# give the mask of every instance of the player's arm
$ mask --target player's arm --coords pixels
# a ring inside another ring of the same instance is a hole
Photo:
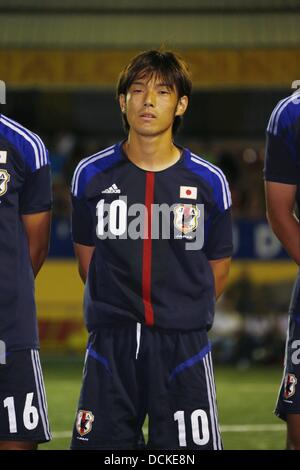
[[[215,289],[216,299],[218,299],[224,291],[229,277],[229,274],[231,262],[231,257],[225,257],[227,258],[223,258],[214,260],[209,260],[209,263],[213,272],[215,283]]]
[[[25,231],[27,236],[29,248],[30,257],[34,275],[36,277],[47,256],[49,247],[50,227],[51,217],[51,213],[52,212],[48,211],[38,213],[22,215],[22,219]]]
[[[87,276],[88,271],[90,263],[95,248],[94,246],[90,246],[84,245],[78,243],[74,243],[74,249],[78,262],[78,268],[80,276],[84,284],[86,282]]]
[[[300,229],[299,222],[294,212],[297,187],[296,185],[279,183],[277,182],[265,181],[265,188],[267,212],[267,218],[272,229],[289,254],[298,265],[300,265]]]
[[[72,207],[72,219],[71,223],[72,229],[72,236],[75,255],[78,261],[78,268],[79,274],[84,284],[86,283],[89,268],[95,248],[95,229],[91,209],[85,197],[85,180],[84,173],[80,173],[80,163],[74,173],[72,185],[71,201]],[[83,177],[81,182],[80,175]],[[78,184],[74,184],[76,180]]]

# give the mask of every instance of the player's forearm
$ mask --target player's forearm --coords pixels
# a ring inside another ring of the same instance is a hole
[[[277,215],[276,213],[268,212],[267,217],[270,225],[273,231],[284,247],[291,257],[296,263],[298,265],[300,265],[300,228],[299,221],[293,213],[289,213]]]
[[[81,278],[84,284],[85,284],[87,278],[89,267],[95,248],[94,246],[82,245],[83,244],[74,243],[74,249],[76,257],[78,261],[78,270]]]
[[[222,275],[215,276],[215,294],[217,300],[220,296],[221,296],[224,291],[228,281],[229,275],[224,274]]]
[[[79,274],[81,279],[84,284],[86,283],[87,278],[88,268],[87,266],[83,266],[79,264],[78,267]]]
[[[220,296],[221,296],[224,291],[228,281],[231,261],[231,258],[225,258],[227,259],[214,260],[210,260],[209,262],[213,272],[215,284],[215,294],[217,300]]]
[[[34,277],[36,277],[44,262],[47,256],[48,252],[48,245],[44,247],[37,249],[34,246],[30,251],[30,255],[32,267],[34,275]]]
[[[50,231],[51,214],[50,210],[45,212],[37,213],[34,214],[22,215],[22,218],[27,238],[31,262],[34,275],[36,277],[47,256],[49,247]]]

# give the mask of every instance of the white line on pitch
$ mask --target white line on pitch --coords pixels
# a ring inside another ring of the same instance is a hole
[[[278,431],[284,431],[286,428],[286,426],[282,424],[265,424],[251,425],[245,424],[247,425],[225,425],[221,426],[221,432],[258,432],[273,431],[277,432]]]
[[[221,432],[225,433],[228,432],[261,432],[274,431],[272,432],[284,431],[286,428],[286,426],[282,424],[265,424],[251,425],[245,424],[247,425],[225,425],[221,426]],[[70,438],[73,434],[69,431],[60,431],[58,432],[53,432],[52,434],[54,439]]]
[[[53,439],[54,439],[71,438],[72,434],[70,431],[62,431],[58,432],[53,432],[52,435]]]

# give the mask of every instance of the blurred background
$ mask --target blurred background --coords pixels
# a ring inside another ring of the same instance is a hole
[[[235,254],[228,289],[218,303],[214,327],[211,334],[221,389],[220,406],[225,428],[246,421],[250,427],[248,434],[238,436],[232,430],[228,448],[280,448],[283,437],[274,437],[274,432],[282,432],[283,426],[271,414],[281,377],[289,300],[296,269],[266,223],[263,187],[263,164],[266,126],[273,107],[278,101],[292,92],[292,82],[300,78],[300,0],[294,0],[138,0],[47,0],[0,0],[0,77],[7,85],[6,103],[0,111],[40,134],[49,150],[53,174],[54,209],[50,256],[38,277],[36,287],[41,343],[50,391],[55,389],[58,376],[76,402],[80,380],[80,369],[87,337],[82,318],[82,286],[77,272],[70,236],[70,212],[69,187],[73,171],[79,160],[108,146],[123,138],[121,119],[115,97],[115,87],[120,71],[133,55],[143,50],[162,46],[180,53],[190,66],[194,85],[191,103],[176,141],[221,167],[229,180],[233,201]],[[62,420],[57,409],[64,405],[57,396],[51,411],[57,436],[67,427],[56,428]],[[232,382],[241,387],[234,400],[240,399],[240,412],[233,414],[227,398],[232,396]],[[262,431],[265,440],[258,440],[252,425],[263,426],[265,421],[274,427],[272,433]],[[256,395],[255,413],[243,408]],[[261,402],[261,396],[268,397],[265,406]],[[64,445],[55,441],[54,449]],[[268,389],[261,390],[263,382]]]

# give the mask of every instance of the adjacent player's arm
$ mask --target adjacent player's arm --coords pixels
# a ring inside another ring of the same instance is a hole
[[[300,265],[300,229],[299,222],[294,212],[297,187],[296,185],[266,181],[265,184],[266,202],[267,208],[267,218],[272,229],[289,254],[298,265]]]
[[[78,198],[72,195],[72,235],[75,255],[78,261],[78,271],[84,284],[86,281],[89,267],[95,247],[93,232],[94,232],[93,225],[93,220],[88,206],[83,198]]]
[[[86,282],[87,276],[88,271],[91,259],[95,248],[94,246],[90,246],[84,245],[78,243],[74,243],[74,249],[78,262],[78,268],[80,276],[84,284]]]
[[[226,257],[228,258],[224,258],[213,260],[209,260],[209,263],[212,269],[214,277],[215,283],[215,294],[217,299],[219,298],[224,291],[229,277],[229,274],[231,262],[231,257]]]
[[[217,207],[211,219],[210,229],[207,233],[206,239],[206,243],[204,247],[204,251],[206,255],[214,276],[215,288],[215,296],[217,300],[225,289],[228,279],[231,262],[231,258],[233,251],[233,238],[232,223],[231,208],[227,206],[226,210],[219,210]]]
[[[29,248],[30,257],[34,275],[36,277],[47,256],[49,247],[51,213],[50,211],[46,211],[38,213],[22,215],[22,219],[25,231],[27,236]]]

